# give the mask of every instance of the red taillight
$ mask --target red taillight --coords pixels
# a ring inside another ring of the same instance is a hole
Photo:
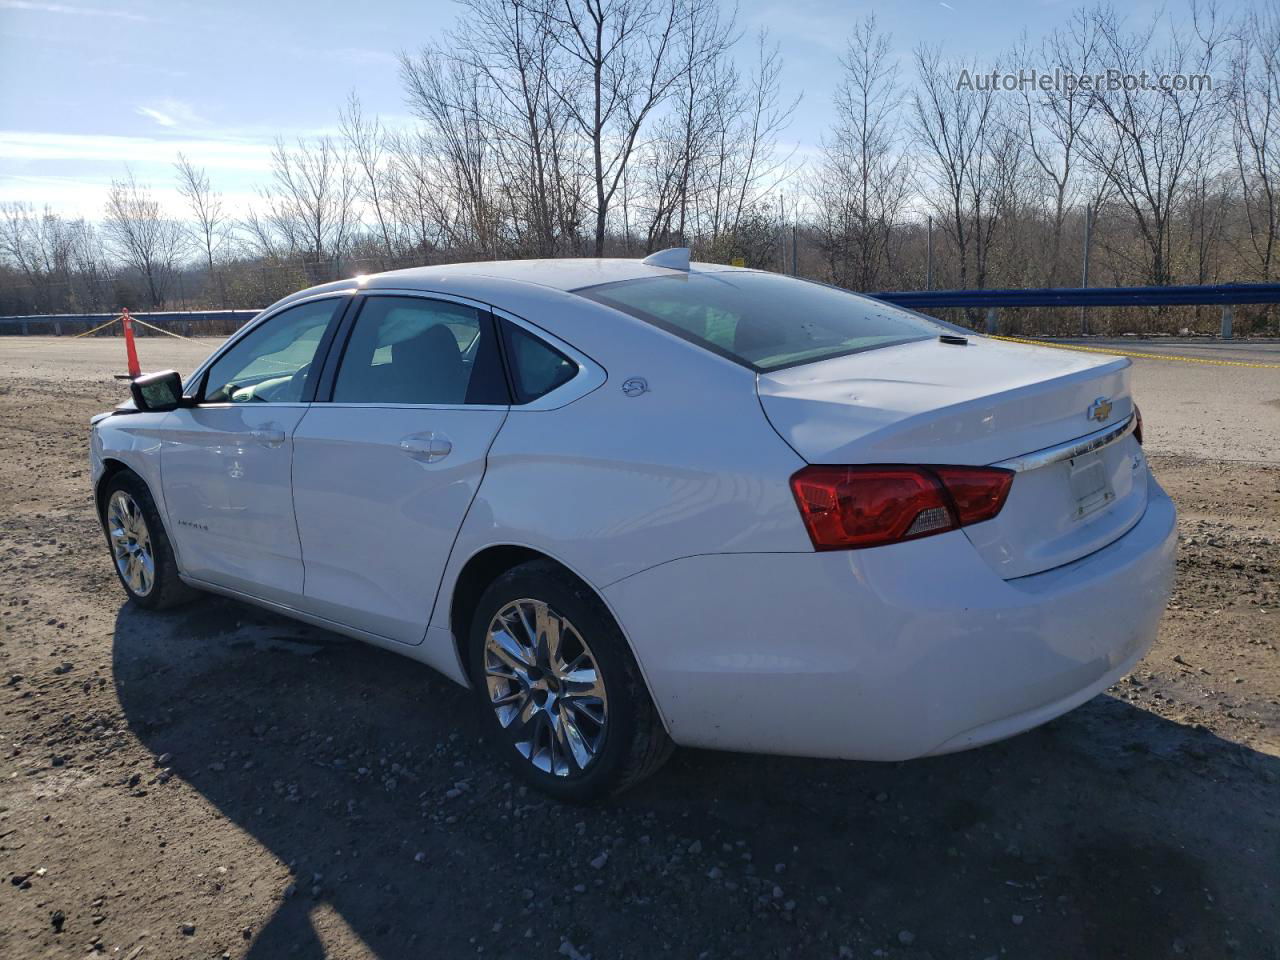
[[[800,470],[790,479],[793,491],[814,546],[820,550],[863,548],[908,540],[939,533],[994,517],[1002,508],[1012,483],[1013,471],[981,467],[863,466],[811,465]]]
[[[1138,406],[1134,404],[1135,427],[1134,432],[1135,438],[1140,445],[1143,443],[1143,423],[1141,413]]]
[[[996,468],[987,468],[940,466],[932,469],[941,480],[954,501],[960,527],[994,518],[1003,507],[1013,480],[1013,471]]]

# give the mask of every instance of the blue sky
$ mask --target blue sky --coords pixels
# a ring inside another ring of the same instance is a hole
[[[394,123],[406,118],[394,62],[397,50],[415,48],[453,23],[461,9],[450,0],[390,0],[368,3],[272,0],[195,3],[183,0],[0,0],[0,200],[20,199],[98,217],[107,184],[130,164],[138,176],[166,192],[172,181],[172,162],[179,149],[208,170],[215,183],[237,207],[252,195],[253,184],[263,181],[272,138],[333,131],[346,93],[355,88],[367,109]],[[1025,30],[1034,39],[1068,18],[1075,4],[1050,0],[904,0],[895,4],[812,0],[741,0],[738,24],[750,32],[766,27],[782,46],[787,93],[805,97],[786,138],[803,155],[815,147],[830,117],[829,107],[839,53],[852,23],[874,9],[908,71],[916,42],[942,43],[947,54],[989,63]],[[1156,4],[1141,2],[1124,7],[1135,19],[1149,16]]]

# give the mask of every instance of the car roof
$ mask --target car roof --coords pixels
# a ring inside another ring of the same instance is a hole
[[[449,276],[485,277],[538,284],[565,291],[612,282],[658,276],[671,276],[675,270],[647,264],[637,259],[607,258],[566,258],[525,260],[481,261],[402,269],[375,275],[381,280],[394,281],[397,285],[433,287]],[[728,271],[736,268],[720,264],[690,263],[689,273],[706,273]]]
[[[606,283],[651,277],[678,275],[684,271],[650,265],[636,259],[609,258],[548,259],[479,261],[415,267],[364,275],[328,283],[297,291],[279,300],[268,309],[274,310],[291,302],[319,294],[357,289],[392,289],[452,292],[484,300],[485,281],[501,281],[500,287],[510,283],[531,285],[550,291],[566,292]],[[690,263],[690,275],[742,270],[725,264]]]

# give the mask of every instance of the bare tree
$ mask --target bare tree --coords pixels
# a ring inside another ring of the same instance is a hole
[[[0,203],[0,256],[17,268],[30,286],[37,309],[55,311],[70,301],[70,273],[73,245],[73,235],[66,222],[48,206],[38,212],[32,204],[21,202]]]
[[[106,286],[111,280],[111,271],[107,255],[98,232],[93,223],[81,218],[70,223],[70,256],[75,305],[80,308],[98,312],[106,307]]]
[[[1050,230],[1049,247],[1038,282],[1048,286],[1058,285],[1062,279],[1062,250],[1064,227],[1068,216],[1078,205],[1078,200],[1085,185],[1081,169],[1081,139],[1096,104],[1093,93],[1077,83],[1044,87],[1022,86],[1020,126],[1026,137],[1026,149],[1034,168],[1049,186]],[[1099,38],[1096,20],[1083,9],[1071,12],[1066,24],[1043,38],[1038,47],[1038,61],[1044,68],[1075,76],[1092,76],[1099,72]],[[1031,46],[1024,40],[1012,55],[1016,64],[1032,63]]]
[[[721,135],[721,149],[716,157],[715,182],[722,188],[727,204],[716,225],[732,234],[739,232],[742,220],[750,207],[757,205],[769,194],[778,189],[786,178],[794,150],[781,157],[778,151],[780,136],[788,126],[801,99],[801,94],[784,101],[781,88],[783,64],[778,46],[763,31],[757,36],[755,66],[741,103],[728,111],[729,122]]]
[[[164,306],[170,286],[187,245],[187,239],[181,223],[166,212],[147,185],[138,183],[130,170],[125,179],[112,181],[102,227],[108,242],[119,259],[139,273],[145,285],[150,307],[157,308]]]
[[[345,109],[340,114],[341,130],[357,171],[356,195],[373,215],[383,255],[388,262],[394,258],[397,246],[389,194],[392,190],[385,158],[387,137],[378,117],[366,118],[360,101],[354,90],[349,95]]]
[[[1125,84],[1095,92],[1096,118],[1081,141],[1086,156],[1097,172],[1108,179],[1116,197],[1130,215],[1142,240],[1145,282],[1162,286],[1173,279],[1172,249],[1175,208],[1195,164],[1204,160],[1205,148],[1217,132],[1224,101],[1222,93],[1213,91],[1212,84],[1191,83],[1181,90],[1168,83],[1163,89],[1144,89],[1142,83]],[[1103,54],[1123,74],[1157,78],[1178,75],[1211,76],[1220,59],[1223,33],[1211,7],[1205,12],[1193,5],[1191,31],[1169,24],[1164,44],[1157,43],[1156,32],[1165,21],[1162,14],[1143,28],[1130,33],[1111,7],[1099,7],[1091,15]]]
[[[781,153],[778,140],[793,116],[800,97],[784,98],[781,89],[782,60],[777,46],[764,31],[756,36],[754,68],[746,75],[737,68],[731,50],[714,39],[727,35],[729,24],[709,16],[701,30],[711,38],[704,47],[708,53],[680,85],[671,110],[659,124],[642,153],[638,206],[648,214],[646,243],[649,250],[673,239],[684,246],[696,242],[710,258],[745,256],[749,247],[755,263],[763,209],[773,226],[775,246],[777,225],[772,218],[772,201],[765,201],[790,175],[789,165],[795,151]],[[696,6],[690,9],[695,18],[703,15]]]
[[[898,224],[908,198],[911,170],[897,121],[901,100],[897,64],[891,53],[891,36],[878,30],[875,15],[871,14],[857,24],[840,59],[841,73],[834,97],[836,120],[829,136],[823,139],[821,157],[808,182],[808,192],[815,209],[817,239],[834,283],[862,290],[883,289],[888,278],[893,230]]]
[[[682,72],[674,47],[688,13],[684,0],[553,0],[552,20],[560,29],[554,34],[565,55],[554,89],[589,145],[595,198],[594,255],[603,256],[610,207],[634,154],[641,130],[651,113],[666,98]]]
[[[257,257],[271,263],[278,263],[283,257],[283,252],[268,215],[263,213],[256,207],[250,204],[239,224],[244,236],[247,247]]]
[[[1221,256],[1227,216],[1231,199],[1228,172],[1207,156],[1203,162],[1194,165],[1181,201],[1184,217],[1183,232],[1191,274],[1195,283],[1219,283],[1221,275]]]
[[[1272,1],[1263,10],[1250,10],[1241,23],[1232,60],[1233,85],[1231,102],[1233,157],[1241,195],[1245,241],[1254,263],[1253,274],[1264,283],[1272,279],[1280,234],[1280,8]]]
[[[741,101],[739,75],[730,60],[730,51],[737,39],[734,17],[722,18],[714,0],[691,0],[675,41],[673,57],[680,65],[679,81],[672,87],[667,115],[660,118],[639,150],[639,177],[625,176],[624,216],[634,204],[643,221],[646,253],[664,244],[688,245],[690,234],[697,231],[696,208],[711,168],[717,137],[731,125]],[[635,191],[629,187],[633,179],[639,190]]]
[[[315,270],[317,280],[326,273],[325,264],[332,261],[335,274],[356,226],[355,207],[355,180],[347,151],[327,137],[312,139],[299,138],[291,148],[278,138],[272,156],[273,189],[263,193],[271,225],[289,250],[301,256]]]
[[[389,203],[396,226],[404,235],[404,253],[425,262],[443,241],[443,233],[437,217],[439,206],[432,161],[423,135],[418,131],[389,133],[386,143],[389,159]]]
[[[498,257],[503,238],[502,198],[497,193],[493,173],[496,157],[491,127],[480,118],[492,116],[493,110],[483,78],[470,63],[453,57],[437,47],[424,48],[416,58],[401,56],[401,75],[411,110],[423,122],[412,147],[423,162],[422,173],[430,182],[432,192],[424,197],[444,241],[453,248],[488,258]]]
[[[913,129],[923,155],[919,166],[921,187],[956,251],[958,285],[985,285],[989,255],[1007,189],[1016,181],[1015,169],[1020,160],[1019,141],[999,114],[993,90],[966,87],[956,81],[965,73],[978,73],[971,65],[942,61],[940,49],[921,46],[916,51],[918,85],[912,96]]]
[[[562,52],[555,36],[560,28],[552,16],[554,0],[464,0],[469,13],[449,36],[449,48],[483,87],[486,113],[471,120],[487,129],[487,142],[493,153],[490,171],[496,195],[505,199],[503,216],[516,254],[545,256],[576,247],[581,218],[574,181],[581,174],[576,155],[581,142],[575,138],[571,116],[555,88],[558,55]]]
[[[210,279],[218,286],[220,299],[225,308],[226,302],[225,286],[216,265],[229,242],[232,222],[224,207],[221,195],[213,190],[206,170],[194,165],[180,152],[175,166],[178,180],[178,191],[186,201],[194,219],[192,230],[193,237],[203,256]]]

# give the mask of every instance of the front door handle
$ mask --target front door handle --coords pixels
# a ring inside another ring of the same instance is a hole
[[[451,441],[445,435],[435,432],[427,432],[407,436],[401,439],[399,448],[411,458],[423,463],[434,463],[442,460],[449,455],[452,449]]]
[[[251,430],[250,434],[253,439],[264,446],[271,447],[276,447],[283,443],[285,439],[285,435],[283,430],[271,428],[263,428]]]

